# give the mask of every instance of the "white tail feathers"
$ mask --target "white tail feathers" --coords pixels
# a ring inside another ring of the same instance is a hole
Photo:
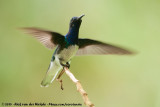
[[[48,70],[44,78],[41,83],[41,86],[44,87],[48,87],[50,83],[51,84],[53,82],[56,77],[58,73],[62,68],[62,66],[58,63],[57,63],[55,59],[53,62],[51,62]]]

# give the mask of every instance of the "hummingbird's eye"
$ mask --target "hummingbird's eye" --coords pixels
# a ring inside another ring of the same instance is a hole
[[[73,17],[70,22],[73,23],[75,20],[76,22],[76,17]]]

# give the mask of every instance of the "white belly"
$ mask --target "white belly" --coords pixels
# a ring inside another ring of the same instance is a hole
[[[58,54],[58,58],[59,58],[63,59],[64,63],[68,62],[74,57],[77,52],[79,47],[76,45],[72,45],[70,46],[66,49],[64,49]]]

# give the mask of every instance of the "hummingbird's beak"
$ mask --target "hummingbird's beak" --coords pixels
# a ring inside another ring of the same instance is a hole
[[[86,16],[84,14],[80,16],[79,16],[77,20],[79,20],[84,16]]]

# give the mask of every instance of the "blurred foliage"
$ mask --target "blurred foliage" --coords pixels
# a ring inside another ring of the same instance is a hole
[[[93,56],[77,57],[73,58],[71,65],[71,70],[80,81],[88,93],[91,100],[97,107],[160,107],[160,77],[159,79],[160,71],[160,50],[158,46],[160,45],[160,0],[89,0],[44,0],[1,0],[0,3],[0,60],[0,102],[38,102],[69,103],[83,103],[83,101],[75,86],[66,75],[61,76],[64,82],[64,92],[60,88],[60,84],[55,81],[47,88],[41,88],[40,83],[44,76],[50,62],[53,51],[48,50],[34,39],[20,31],[16,28],[23,27],[38,27],[59,32],[59,33],[66,34],[68,30],[70,18],[74,16],[78,16],[84,13],[86,15],[83,20],[80,30],[80,37],[85,38],[91,38],[118,45],[137,51],[137,54],[132,56],[118,56],[114,55],[102,56]]]

